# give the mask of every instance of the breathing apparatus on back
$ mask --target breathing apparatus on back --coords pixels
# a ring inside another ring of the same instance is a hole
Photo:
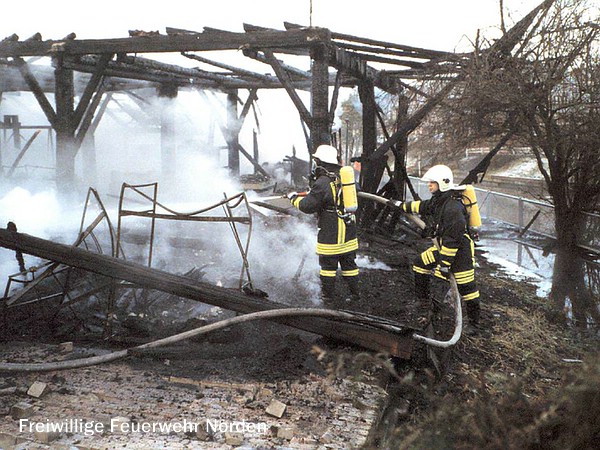
[[[354,170],[351,166],[343,166],[340,170],[340,177],[342,188],[341,186],[344,207],[345,211],[349,213],[355,213],[358,208],[358,203],[355,179]]]

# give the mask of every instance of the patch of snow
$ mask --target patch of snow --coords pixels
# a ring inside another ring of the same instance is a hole
[[[363,255],[359,255],[356,259],[357,265],[361,268],[376,270],[392,271],[393,269],[386,265],[386,264],[371,257]]]
[[[552,282],[551,276],[554,259],[551,255],[545,258],[540,250],[532,247],[526,250],[524,244],[518,243],[510,240],[496,239],[488,239],[483,240],[477,247],[484,252],[484,257],[490,262],[501,266],[507,276],[516,281],[527,281],[531,282],[537,286],[537,295],[541,297],[546,297],[550,290]]]
[[[503,258],[488,254],[487,257],[488,261],[500,265],[508,276],[515,281],[526,281],[533,282],[537,286],[536,295],[539,297],[546,297],[550,292],[552,283],[551,279],[546,278],[527,269],[509,261]]]

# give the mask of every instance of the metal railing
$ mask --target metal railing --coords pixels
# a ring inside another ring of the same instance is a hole
[[[554,206],[549,203],[493,191],[475,188],[480,211],[482,217],[496,220],[516,227],[520,231],[527,227],[529,231],[550,237],[556,237],[554,214]],[[586,219],[586,231],[581,238],[580,244],[600,252],[600,215],[596,214],[585,213]],[[430,197],[426,183],[415,177],[410,177],[413,185],[421,198],[425,199]]]

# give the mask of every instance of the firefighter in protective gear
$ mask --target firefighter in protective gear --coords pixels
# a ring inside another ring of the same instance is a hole
[[[320,145],[312,156],[316,166],[314,173],[314,183],[306,196],[302,197],[293,194],[288,196],[293,206],[304,213],[311,214],[316,213],[318,220],[317,253],[319,257],[321,290],[323,300],[326,304],[334,299],[337,268],[341,266],[341,275],[347,283],[353,300],[357,300],[359,296],[358,276],[359,270],[355,261],[358,244],[356,229],[356,220],[354,214],[344,212],[340,178],[339,173],[341,166],[339,162],[337,149],[329,145]]]
[[[430,168],[422,177],[422,181],[427,181],[432,198],[422,201],[411,201],[401,204],[405,212],[422,215],[431,233],[429,237],[437,238],[440,247],[432,246],[419,255],[412,266],[415,278],[415,293],[420,300],[428,302],[430,298],[430,277],[432,270],[435,277],[448,280],[449,271],[453,273],[457,283],[459,292],[465,305],[469,322],[468,333],[476,332],[479,327],[480,305],[480,295],[475,281],[474,266],[474,243],[468,232],[468,220],[466,210],[461,198],[461,192],[465,186],[454,186],[452,170],[444,165],[437,165]]]

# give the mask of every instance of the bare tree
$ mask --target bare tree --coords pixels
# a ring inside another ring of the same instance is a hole
[[[446,126],[447,134],[464,143],[484,139],[494,139],[505,142],[511,140],[527,144],[536,160],[555,208],[555,223],[558,251],[555,266],[551,298],[562,309],[567,298],[571,300],[574,316],[579,325],[583,325],[591,318],[598,324],[600,318],[584,282],[584,271],[577,261],[577,250],[586,227],[586,212],[598,211],[600,196],[600,59],[598,37],[600,32],[597,3],[587,0],[557,0],[544,2],[523,40],[509,52],[488,51],[482,48],[490,43],[477,41],[474,56],[466,68],[466,77],[461,90],[453,99],[453,111],[447,114]]]

